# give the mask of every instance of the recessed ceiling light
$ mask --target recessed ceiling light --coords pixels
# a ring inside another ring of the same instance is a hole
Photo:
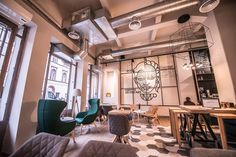
[[[217,7],[220,2],[220,0],[198,0],[200,1],[200,5],[199,10],[201,13],[206,13],[211,11]]]
[[[138,17],[134,16],[133,18],[132,16],[131,22],[129,24],[129,28],[132,30],[137,30],[141,28],[141,22]]]

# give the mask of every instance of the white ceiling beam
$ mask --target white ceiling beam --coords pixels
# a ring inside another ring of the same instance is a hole
[[[122,44],[119,38],[115,38],[115,40],[117,44],[117,45],[119,48],[122,47]]]
[[[154,41],[156,37],[158,30],[156,29],[154,31],[153,29],[151,33],[151,37],[150,41]],[[162,16],[158,16],[155,18],[155,23],[158,24],[156,23],[161,23],[161,20]],[[153,51],[149,50],[148,51],[148,55],[151,55],[151,52]]]

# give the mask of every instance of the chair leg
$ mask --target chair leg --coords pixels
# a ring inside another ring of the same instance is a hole
[[[118,137],[119,136],[115,136],[115,138],[111,141],[114,143],[117,141]]]
[[[129,135],[125,136],[123,138],[125,144],[130,144],[129,141]]]
[[[82,135],[82,132],[83,124],[81,124],[81,128],[80,135]]]
[[[72,137],[74,143],[76,143],[75,136],[75,131],[74,129],[71,133]]]
[[[97,126],[95,122],[93,122],[93,123],[95,127],[96,129],[97,127]]]

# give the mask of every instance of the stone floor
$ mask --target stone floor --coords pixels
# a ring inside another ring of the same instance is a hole
[[[129,141],[130,145],[138,149],[137,155],[141,157],[156,157],[154,156],[163,157],[177,157],[188,156],[188,149],[183,149],[185,148],[179,149],[179,148],[174,138],[170,136],[170,131],[169,122],[168,118],[160,118],[160,125],[156,126],[150,125],[144,120],[142,120],[138,123],[134,122],[132,128],[131,126],[131,131]],[[70,157],[77,156],[84,144],[85,144],[90,140],[108,141],[111,142],[115,136],[109,133],[107,124],[101,124],[97,123],[97,129],[93,126],[89,127],[83,129],[82,135],[80,135],[80,129],[78,126],[76,129],[76,143],[73,143],[72,140],[70,142],[65,154],[65,157]]]

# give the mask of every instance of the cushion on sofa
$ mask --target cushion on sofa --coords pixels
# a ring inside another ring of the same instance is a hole
[[[137,156],[136,153],[137,150],[133,147],[129,145],[125,144],[115,143],[100,141],[94,141],[92,140],[87,143],[81,151],[79,155],[79,157],[135,157]]]
[[[69,141],[69,138],[58,136],[46,133],[39,133],[39,134],[34,136],[28,140],[12,154],[11,153],[10,157],[34,157],[38,156],[43,157],[62,157]]]

